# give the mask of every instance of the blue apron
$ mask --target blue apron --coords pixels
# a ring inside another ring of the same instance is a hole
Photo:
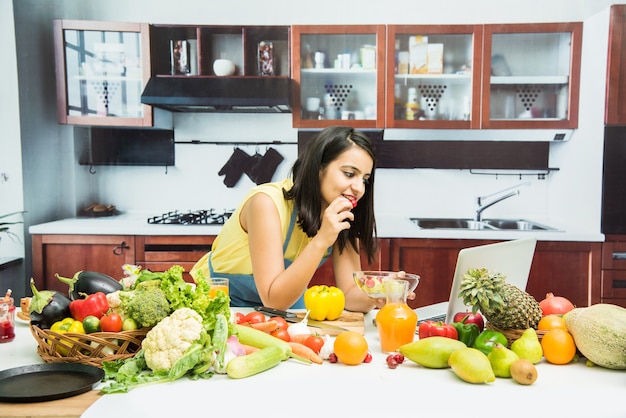
[[[230,305],[236,307],[248,307],[261,306],[262,302],[259,296],[257,288],[252,275],[242,274],[232,274],[215,272],[212,267],[211,258],[212,254],[210,253],[208,259],[208,266],[211,277],[224,277],[230,279],[229,287]],[[285,254],[293,232],[296,222],[296,210],[294,209],[291,216],[290,223],[283,246],[283,254]],[[305,309],[303,293],[298,300],[291,307],[291,309]],[[320,266],[328,259],[333,247],[329,247],[328,251],[319,264]],[[284,263],[285,269],[291,265],[292,261],[284,258]]]

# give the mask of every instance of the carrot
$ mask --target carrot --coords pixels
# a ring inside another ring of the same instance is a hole
[[[302,344],[304,344],[304,341],[312,334],[296,334],[298,335],[290,336],[290,341],[295,342]]]
[[[260,350],[260,348],[245,344],[242,344],[240,343],[243,347],[245,351],[245,354],[250,354],[259,350]]]
[[[323,364],[323,359],[310,348],[303,344],[297,342],[291,341],[287,343],[291,346],[291,348],[293,353],[299,356],[309,360],[317,364]]]
[[[250,324],[251,327],[264,332],[269,333],[270,333],[276,330],[278,326],[277,322],[273,321],[265,321],[267,322],[251,323]]]

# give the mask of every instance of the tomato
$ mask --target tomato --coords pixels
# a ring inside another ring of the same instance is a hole
[[[100,320],[100,326],[102,331],[107,332],[118,332],[122,330],[123,321],[121,316],[116,313],[112,313],[102,317]]]
[[[269,334],[284,341],[288,342],[291,340],[288,332],[287,329],[279,328],[276,329]]]
[[[85,333],[90,334],[88,333],[98,332],[101,330],[100,325],[100,319],[94,315],[90,315],[90,316],[85,317],[82,322]]]
[[[269,319],[268,322],[272,321],[277,323],[277,328],[286,329],[284,330],[288,329],[289,325],[289,323],[282,317],[277,316]]]
[[[240,312],[236,312],[235,315],[235,320],[236,324],[240,324],[244,323],[245,314],[244,314]]]
[[[250,323],[258,323],[265,322],[266,318],[264,314],[260,312],[256,311],[249,313],[243,317],[243,323],[247,322]]]
[[[305,345],[310,348],[316,353],[319,354],[325,342],[323,338],[321,336],[317,335],[311,335],[305,339],[304,344]]]

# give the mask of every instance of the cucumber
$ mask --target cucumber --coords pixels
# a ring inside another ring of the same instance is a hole
[[[281,352],[281,360],[285,360],[292,356],[292,350],[288,343],[265,332],[252,328],[252,327],[236,324],[237,334],[238,340],[243,344],[244,344],[259,348],[264,348],[273,346],[279,348]]]
[[[230,360],[226,366],[226,372],[229,377],[238,379],[248,377],[267,370],[276,366],[281,363],[284,355],[282,349],[275,345],[271,345],[260,349],[261,350],[245,355],[236,357]]]

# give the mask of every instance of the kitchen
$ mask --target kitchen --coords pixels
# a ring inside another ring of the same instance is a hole
[[[216,114],[180,113],[173,116],[176,139],[176,167],[85,166],[77,163],[85,128],[59,125],[54,122],[54,59],[50,45],[47,53],[18,55],[18,67],[13,75],[21,86],[15,106],[25,110],[8,119],[5,125],[15,127],[14,138],[19,138],[12,164],[23,159],[22,165],[7,171],[10,179],[1,184],[15,199],[3,199],[3,212],[25,209],[25,230],[34,225],[75,216],[77,212],[95,202],[113,204],[124,214],[140,213],[144,218],[172,210],[233,208],[253,182],[244,175],[234,187],[226,187],[217,173],[233,152],[233,143],[242,144],[241,148],[250,155],[274,148],[284,157],[272,178],[278,179],[286,175],[297,152],[297,130],[293,128],[291,114]],[[218,14],[212,8],[204,24],[218,24],[231,20],[239,24],[376,23],[402,23],[413,24],[560,21],[583,21],[585,26],[583,42],[578,127],[568,141],[550,145],[550,166],[559,168],[545,176],[475,175],[466,170],[411,169],[385,169],[380,171],[377,183],[377,211],[380,217],[472,217],[476,198],[528,181],[529,186],[520,187],[520,194],[488,209],[489,216],[532,219],[568,231],[558,237],[563,240],[601,242],[605,238],[600,230],[603,110],[606,51],[596,45],[607,45],[608,5],[587,2],[578,8],[550,6],[539,20],[534,14],[524,15],[526,7],[514,11],[495,3],[491,9],[499,11],[488,17],[472,9],[450,16],[445,8],[434,5],[428,14],[422,6],[414,19],[394,12],[407,8],[402,1],[371,14],[344,4],[346,12],[328,16],[319,6],[305,17],[298,13],[284,15],[258,13],[252,3],[247,16],[225,8]],[[107,7],[93,4],[86,10],[74,9],[64,2],[26,7],[24,2],[14,5],[17,51],[24,51],[19,42],[37,39],[48,39],[44,34],[52,32],[51,19],[56,17],[174,24],[190,22],[184,9],[162,14],[155,9],[143,10],[141,2],[133,2],[131,7]],[[16,243],[6,252],[24,257],[24,262],[11,273],[30,277],[32,273],[31,238],[27,232],[23,238],[23,249]],[[407,228],[393,228],[386,236],[406,237]],[[25,282],[14,285],[16,294],[26,293]],[[198,140],[209,144],[187,144]],[[2,239],[1,245],[8,245],[10,240]],[[23,122],[15,128],[20,116]],[[159,193],[153,193],[156,182]],[[40,69],[38,73],[24,69]]]
[[[529,180],[531,184],[520,189],[520,195],[489,208],[489,216],[528,218],[567,229],[566,239],[596,243],[605,240],[600,228],[601,208],[602,144],[604,122],[604,88],[606,77],[606,49],[608,33],[608,8],[613,2],[585,1],[572,8],[571,1],[546,2],[534,1],[505,5],[500,1],[485,2],[480,10],[474,5],[460,0],[426,5],[398,0],[365,7],[357,2],[317,2],[303,13],[301,8],[291,2],[275,1],[259,4],[248,0],[235,9],[199,1],[180,1],[174,9],[168,4],[160,7],[149,1],[82,2],[80,6],[70,0],[49,2],[19,1],[0,4],[4,49],[17,53],[17,67],[4,66],[0,72],[8,81],[1,88],[3,100],[2,124],[8,132],[3,142],[0,172],[7,172],[8,180],[0,183],[2,213],[25,209],[25,231],[31,226],[75,216],[77,211],[95,201],[116,205],[120,211],[136,215],[144,229],[144,219],[167,211],[214,207],[220,209],[234,207],[252,183],[245,175],[234,188],[227,188],[217,173],[233,152],[233,145],[176,145],[176,167],[134,167],[82,166],[77,163],[80,152],[77,143],[85,129],[58,125],[56,119],[54,60],[51,35],[53,18],[162,23],[241,24],[437,24],[581,21],[585,23],[578,126],[569,142],[550,146],[550,165],[560,169],[541,179],[535,177],[473,175],[461,170],[411,169],[381,169],[377,183],[377,208],[381,219],[415,216],[428,217],[472,217],[476,196],[486,195]],[[174,119],[177,141],[199,140],[251,143],[240,147],[250,154],[265,153],[268,147],[255,142],[294,142],[297,137],[290,115],[227,115],[179,114]],[[21,244],[11,246],[10,253],[25,258],[17,273],[21,278],[32,275],[31,237],[25,232]],[[274,179],[285,176],[297,152],[295,144],[273,145],[286,159],[278,166]],[[389,236],[402,237],[409,233],[406,228],[389,228]],[[14,287],[16,296],[28,293],[25,280]],[[298,375],[298,367],[286,368],[286,381]],[[2,249],[12,241],[2,238]],[[511,238],[493,234],[491,238]],[[475,239],[478,231],[469,233]]]

